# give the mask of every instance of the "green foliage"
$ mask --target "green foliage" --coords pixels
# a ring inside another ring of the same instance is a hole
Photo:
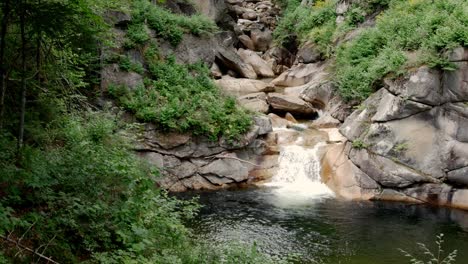
[[[126,147],[123,139],[115,134],[118,123],[108,114],[88,112],[85,116],[75,114],[62,117],[44,132],[55,145],[48,145],[46,149],[27,147],[23,150],[23,158],[18,164],[14,150],[15,142],[5,135],[1,136],[0,182],[3,187],[1,205],[2,209],[6,206],[14,209],[3,211],[0,218],[1,230],[13,231],[19,236],[24,234],[24,240],[35,249],[53,239],[53,243],[47,249],[47,254],[64,263],[75,263],[79,258],[94,256],[97,260],[106,256],[123,255],[141,258],[149,257],[154,258],[163,251],[173,252],[174,258],[186,249],[190,242],[181,220],[192,217],[197,208],[192,201],[184,202],[170,198],[163,192],[155,188],[150,176],[154,174],[154,170],[137,160]],[[17,261],[25,263],[29,257],[20,255]],[[11,215],[22,216],[11,225]]]
[[[404,250],[398,249],[403,253],[405,257],[409,258],[411,264],[448,264],[455,263],[457,256],[457,250],[455,250],[443,257],[444,252],[443,247],[444,239],[443,241],[444,234],[440,234],[436,236],[436,242],[437,247],[435,251],[431,251],[426,245],[422,243],[418,243],[419,249],[420,247],[421,252],[424,256],[420,258],[413,255]]]
[[[167,131],[190,132],[196,135],[206,135],[214,140],[221,136],[225,136],[230,139],[236,138],[247,131],[251,124],[250,116],[243,110],[238,108],[234,99],[222,96],[219,90],[210,79],[208,69],[201,64],[189,65],[176,64],[173,58],[166,61],[156,61],[148,67],[152,79],[146,79],[145,86],[141,86],[132,91],[127,90],[123,87],[111,87],[110,92],[128,110],[134,113],[138,119],[147,122],[153,122],[161,129]]]
[[[177,46],[182,39],[184,33],[190,33],[198,36],[204,34],[209,34],[215,32],[217,28],[214,22],[203,16],[199,15],[187,16],[175,14],[159,6],[152,4],[145,0],[139,0],[134,2],[133,8],[132,21],[133,26],[130,27],[131,33],[130,37],[133,42],[137,44],[147,41],[142,30],[143,24],[146,23],[150,28],[154,30],[157,36],[169,41],[173,46]]]
[[[382,79],[389,74],[399,75],[405,72],[407,68],[414,67],[424,64],[446,70],[455,70],[455,66],[443,56],[448,51],[459,46],[468,46],[468,8],[465,0],[383,0],[361,1],[354,2],[344,16],[344,21],[337,26],[335,10],[336,1],[330,0],[318,1],[310,8],[294,5],[295,10],[286,12],[274,34],[277,43],[285,45],[296,37],[300,42],[311,41],[315,43],[317,49],[326,57],[336,56],[334,80],[337,84],[339,91],[344,98],[350,100],[365,100],[375,89],[380,87]],[[347,32],[357,27],[368,17],[378,12],[382,12],[377,16],[375,27],[362,29],[360,34],[350,41],[346,42],[341,41]],[[407,53],[415,53],[418,57],[418,61],[411,61],[407,59]]]
[[[406,143],[400,143],[394,146],[394,151],[399,152],[403,152],[407,150],[408,150],[409,145],[407,144],[409,143],[404,142]]]
[[[360,150],[361,149],[365,149],[369,147],[370,145],[366,143],[360,139],[357,139],[352,142],[352,147]]]
[[[322,38],[322,43],[324,38],[328,38],[330,28],[336,18],[335,7],[336,0],[326,0],[324,1],[317,1],[312,8],[300,7],[297,2],[293,1],[292,2],[285,13],[284,16],[278,25],[273,35],[276,42],[281,45],[285,45],[296,37],[302,42],[308,38],[310,32],[315,28],[315,32],[312,34],[311,38],[317,37]],[[327,29],[319,29],[322,25],[326,25]]]
[[[119,64],[119,68],[124,71],[129,72],[133,71],[134,72],[141,74],[143,74],[145,71],[144,66],[139,63],[131,61],[131,59],[127,56],[121,56],[120,59]]]
[[[129,49],[133,48],[137,45],[143,45],[147,43],[150,39],[150,38],[147,27],[144,23],[132,23],[128,26],[127,33],[127,38],[128,38],[125,43],[125,47]]]
[[[378,17],[375,28],[368,29],[351,42],[343,44],[338,50],[336,62],[336,78],[341,94],[347,99],[355,99],[364,100],[380,84],[380,80],[390,73],[402,73],[407,62],[406,52],[417,52],[421,55],[417,64],[427,64],[432,67],[438,67],[451,70],[451,64],[441,57],[444,52],[459,46],[468,46],[468,12],[465,2],[460,0],[445,0],[439,1],[421,0],[403,1],[395,0],[390,2],[390,8]]]

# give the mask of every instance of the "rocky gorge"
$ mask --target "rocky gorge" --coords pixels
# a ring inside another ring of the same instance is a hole
[[[142,132],[137,134],[135,148],[139,156],[162,169],[163,178],[157,184],[173,193],[189,190],[213,190],[235,186],[244,186],[271,178],[277,171],[281,146],[296,141],[298,137],[304,138],[303,146],[313,146],[320,140],[327,143],[322,149],[322,179],[339,197],[350,199],[403,201],[413,203],[427,203],[468,209],[468,115],[467,111],[468,91],[468,49],[461,47],[451,51],[450,59],[458,68],[453,71],[436,70],[423,66],[413,69],[402,77],[385,79],[381,88],[362,103],[343,100],[331,78],[332,61],[326,59],[310,41],[288,50],[274,43],[272,35],[282,11],[275,1],[237,0],[213,0],[209,1],[194,1],[190,4],[180,1],[166,1],[165,5],[174,12],[191,15],[198,12],[213,19],[221,29],[213,36],[198,37],[186,34],[176,48],[166,41],[158,40],[161,53],[165,56],[172,54],[179,63],[194,63],[201,60],[210,67],[211,75],[224,94],[235,97],[239,105],[255,113],[251,130],[240,139],[233,141],[221,138],[217,141],[187,134],[163,134],[150,124],[145,124]],[[111,65],[103,70],[104,87],[110,83],[123,83],[131,87],[143,82],[143,77],[135,73],[123,73]],[[337,21],[346,19],[351,1],[340,1],[336,8]],[[117,34],[125,35],[125,27],[118,27],[131,18],[123,16],[115,25]],[[133,60],[143,62],[142,55],[136,50],[126,51]],[[300,4],[306,9],[311,3],[304,1]],[[350,39],[360,28],[348,33]],[[372,21],[366,21],[363,26],[372,26]],[[287,127],[295,131],[281,130]]]

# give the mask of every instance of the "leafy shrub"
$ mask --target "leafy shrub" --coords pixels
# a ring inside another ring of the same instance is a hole
[[[189,247],[190,242],[182,222],[184,218],[192,216],[196,209],[192,202],[182,202],[169,197],[163,192],[155,188],[150,176],[155,174],[153,169],[137,160],[126,147],[122,138],[115,134],[117,123],[108,114],[90,113],[84,116],[80,115],[65,116],[61,119],[58,127],[50,128],[46,133],[55,138],[55,145],[48,145],[46,149],[27,147],[22,152],[23,157],[18,164],[14,150],[15,142],[4,136],[2,137],[0,179],[2,186],[2,197],[0,206],[13,208],[11,212],[20,219],[13,224],[3,219],[11,219],[7,211],[2,211],[0,222],[0,230],[14,231],[16,238],[24,234],[23,241],[34,249],[51,242],[45,253],[64,263],[73,263],[82,258],[121,254],[142,258],[154,255],[160,255],[162,251],[171,252],[176,257]],[[27,262],[28,256],[20,255],[16,262]]]
[[[288,8],[287,11],[275,30],[273,35],[277,43],[284,46],[291,38],[298,37],[302,43],[308,36],[312,29],[316,29],[321,26],[327,24],[328,27],[336,20],[335,6],[336,0],[326,0],[324,1],[317,1],[312,8],[308,8],[300,6],[295,2],[293,1]],[[316,35],[312,35],[313,38]]]
[[[145,86],[141,86],[132,91],[122,91],[122,87],[112,87],[111,94],[117,95],[120,102],[126,109],[134,113],[138,119],[147,122],[153,122],[161,129],[166,131],[191,132],[196,135],[207,135],[213,140],[222,135],[232,139],[246,132],[252,123],[248,114],[237,106],[233,98],[224,97],[214,83],[210,80],[208,69],[201,64],[189,65],[182,65],[175,63],[175,59],[171,58],[166,61],[154,61],[149,67],[150,79],[145,79]]]
[[[274,33],[276,41],[280,44],[285,44],[297,37],[301,43],[309,39],[317,44],[315,48],[328,58],[336,56],[334,79],[342,96],[349,100],[365,100],[376,88],[380,88],[382,79],[389,74],[399,75],[405,72],[406,68],[419,66],[423,64],[447,70],[453,70],[454,66],[443,56],[445,52],[459,46],[468,46],[468,9],[465,0],[442,0],[438,1],[426,0],[382,0],[360,1],[354,2],[344,15],[345,19],[343,23],[336,25],[336,16],[335,11],[336,1],[331,0],[318,1],[310,8],[295,5],[295,10],[287,12]],[[351,41],[342,43],[336,46],[346,33],[356,27],[371,15],[381,12],[377,17],[375,27],[362,29],[360,34]],[[410,52],[418,54],[419,61],[408,61],[406,55]]]
[[[125,56],[121,56],[120,59],[119,64],[119,68],[124,71],[128,72],[132,71],[141,74],[143,74],[145,70],[142,64],[141,66],[141,63],[133,62],[132,62],[129,57]]]
[[[351,42],[343,44],[338,50],[336,62],[336,81],[342,95],[348,99],[358,99],[363,100],[378,87],[381,79],[389,73],[402,73],[406,64],[406,52],[413,52],[417,51],[421,54],[419,64],[427,64],[433,67],[443,67],[448,69],[450,64],[441,58],[444,51],[452,49],[460,45],[464,46],[468,45],[468,11],[464,2],[460,0],[447,0],[437,1],[423,0],[403,1],[395,0],[390,3],[390,8],[378,17],[375,28],[368,29]]]
[[[168,10],[144,0],[139,0],[134,2],[132,18],[132,25],[129,29],[129,37],[134,43],[141,44],[142,40],[146,41],[146,37],[141,29],[146,30],[143,26],[146,22],[150,29],[154,30],[157,36],[169,41],[173,46],[177,46],[182,39],[184,33],[190,33],[198,36],[203,34],[207,34],[215,32],[217,28],[214,22],[204,16],[198,15],[189,16],[179,15],[172,13]]]

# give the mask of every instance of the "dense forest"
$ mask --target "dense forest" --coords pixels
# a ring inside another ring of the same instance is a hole
[[[0,9],[0,263],[259,263],[280,262],[260,254],[255,245],[231,245],[214,248],[197,240],[185,225],[200,209],[196,200],[179,200],[158,187],[155,181],[160,175],[160,169],[137,157],[132,149],[132,131],[138,130],[143,122],[154,124],[158,130],[165,132],[187,133],[216,140],[226,138],[229,142],[237,140],[251,129],[253,112],[239,106],[234,98],[224,95],[214,83],[208,65],[201,63],[181,64],[172,56],[160,55],[157,39],[165,40],[175,47],[181,42],[184,34],[209,37],[219,30],[215,22],[199,14],[189,16],[174,13],[164,7],[164,1],[133,0],[1,0]],[[356,107],[378,89],[384,77],[398,77],[421,65],[449,71],[457,67],[447,59],[448,52],[459,46],[468,47],[468,21],[466,0],[382,0],[358,1],[352,5],[342,23],[337,24],[336,0],[316,1],[307,9],[297,0],[277,1],[284,12],[273,35],[275,45],[295,50],[301,44],[311,41],[321,60],[332,60],[333,82],[342,98]],[[108,64],[118,64],[121,71],[137,73],[144,76],[143,82],[133,89],[120,85],[111,85],[103,91],[100,70]],[[130,14],[131,20],[125,25],[127,33],[123,40],[114,35],[114,14]],[[144,63],[137,63],[118,52],[118,41],[123,43],[123,49],[138,49],[144,56]],[[377,17],[375,26],[363,29],[358,36],[349,41],[344,41],[346,35],[370,17]],[[125,117],[129,112],[136,118],[129,121]]]
[[[141,34],[142,21],[148,16],[156,26],[161,26],[160,34],[169,37],[174,44],[179,36],[188,30],[199,32],[213,30],[216,25],[200,17],[189,18],[175,15],[146,1],[103,1],[8,0],[1,3],[1,32],[0,55],[1,72],[0,139],[0,231],[1,239],[0,262],[29,263],[35,262],[62,263],[90,262],[112,263],[215,263],[233,258],[251,256],[230,249],[223,254],[208,250],[191,238],[183,223],[197,212],[196,202],[176,200],[157,188],[152,179],[158,175],[158,169],[142,162],[130,151],[125,131],[131,125],[120,120],[121,113],[104,105],[99,107],[94,103],[101,96],[99,71],[102,64],[100,51],[113,46],[114,36],[109,32],[112,25],[105,19],[110,10],[132,11],[134,16],[128,45],[138,45],[150,38]],[[161,107],[168,113],[157,120],[164,129],[195,130],[215,136],[226,131],[221,125],[227,117],[242,127],[250,125],[248,119],[238,114],[233,102],[213,100],[219,93],[207,78],[204,66],[186,66],[160,60],[151,48],[145,53],[153,58],[154,64],[149,66],[152,78],[160,81],[155,84],[171,93],[175,91],[171,86],[189,90],[176,92],[178,96],[187,103],[187,96],[195,94],[202,99],[187,107],[211,109],[220,121],[204,122],[195,116],[189,117],[185,124],[175,123],[185,112],[170,114],[182,106],[176,102],[164,107],[164,101],[151,101],[145,96],[125,97],[124,105],[140,114],[143,120],[152,120],[151,108]],[[122,67],[126,67],[124,58],[117,57]],[[124,92],[112,92],[124,99]],[[193,70],[201,71],[199,75],[188,74]],[[257,258],[256,251],[252,251],[252,260]],[[181,26],[174,26],[174,21]]]

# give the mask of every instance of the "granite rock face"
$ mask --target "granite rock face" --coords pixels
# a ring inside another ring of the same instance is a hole
[[[447,72],[420,67],[403,78],[396,80],[385,80],[385,86],[371,96],[364,102],[348,117],[340,128],[340,132],[349,140],[345,154],[347,161],[356,166],[352,177],[363,173],[377,183],[379,192],[372,197],[362,196],[367,199],[392,200],[415,202],[422,202],[468,209],[468,145],[468,88],[467,84],[468,68],[465,59],[466,50],[455,50],[453,56],[458,56],[454,62],[458,65],[458,70]],[[311,98],[319,105],[330,98],[330,94],[322,91],[309,92],[302,97]]]

